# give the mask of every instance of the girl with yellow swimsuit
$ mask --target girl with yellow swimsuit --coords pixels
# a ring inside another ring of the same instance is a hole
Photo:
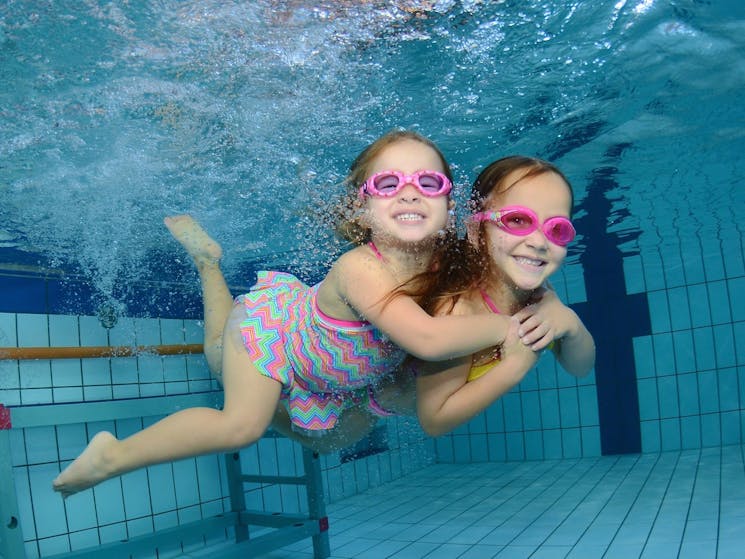
[[[559,169],[550,163],[530,157],[512,156],[495,161],[485,168],[473,185],[471,200],[475,211],[467,223],[467,239],[459,246],[447,246],[439,256],[436,279],[415,278],[406,291],[418,297],[429,313],[463,315],[499,313],[513,316],[507,335],[501,344],[468,357],[433,363],[416,362],[416,407],[419,420],[424,430],[434,436],[446,433],[475,416],[520,382],[536,362],[539,352],[550,348],[564,369],[574,376],[585,376],[594,367],[595,347],[592,337],[576,314],[559,300],[547,280],[561,265],[567,253],[566,245],[574,239],[575,231],[570,221],[573,198],[570,183]]]

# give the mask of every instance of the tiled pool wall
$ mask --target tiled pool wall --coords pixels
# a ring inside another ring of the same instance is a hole
[[[229,494],[222,455],[205,456],[147,468],[109,481],[64,500],[52,491],[50,484],[59,471],[83,449],[92,435],[105,428],[122,437],[137,431],[158,418],[36,428],[11,431],[12,460],[20,510],[20,521],[29,557],[38,557],[124,539],[230,510]],[[0,360],[0,402],[6,406],[131,398],[217,390],[202,355],[174,356],[141,355],[134,357],[16,361]],[[119,346],[194,343],[202,342],[202,326],[195,320],[167,319],[121,319],[109,330],[95,317],[0,312],[0,347],[96,346],[107,345]],[[338,453],[322,457],[323,483],[328,503],[399,478],[434,462],[433,446],[411,420],[393,418],[384,423],[387,450],[349,460]],[[241,452],[244,471],[254,474],[295,475],[303,472],[303,463],[299,445],[282,438],[266,438]],[[252,483],[245,485],[247,505],[251,509],[291,512],[308,512],[304,491],[297,487]],[[185,542],[173,551],[203,545],[204,541]],[[225,534],[216,533],[215,540],[225,539]]]
[[[551,356],[544,356],[520,385],[466,425],[433,441],[423,436],[412,420],[392,420],[385,423],[389,450],[346,462],[336,455],[324,457],[325,489],[330,502],[404,475],[433,462],[513,461],[596,456],[624,451],[649,453],[742,444],[745,430],[745,270],[741,240],[726,248],[719,240],[688,245],[685,253],[651,248],[604,263],[589,279],[580,265],[567,266],[552,279],[560,297],[572,305],[592,330],[598,349],[597,367],[589,376],[577,380],[560,369]],[[74,457],[95,430],[114,427],[121,436],[142,427],[140,420],[115,424],[37,429],[17,434],[13,447],[17,484],[24,500],[23,531],[35,538],[29,545],[46,554],[81,542],[99,543],[223,510],[228,496],[219,457],[205,457],[157,467],[102,484],[103,500],[88,492],[65,503],[52,495],[49,484],[63,462]],[[9,405],[160,395],[215,389],[202,356],[143,356],[128,358],[16,362],[0,360],[0,402]],[[96,317],[22,311],[24,282],[16,292],[3,291],[0,319],[0,346],[50,346],[201,343],[198,305],[188,300],[182,305],[190,318],[123,318],[111,329],[104,328]],[[243,451],[247,466],[267,472],[301,467],[297,447],[284,439],[271,439]],[[250,505],[289,510],[306,506],[297,491],[258,486],[247,488]],[[49,309],[56,290],[47,286],[43,300]],[[152,489],[146,496],[129,489],[145,484]]]
[[[484,413],[450,435],[437,439],[438,461],[514,460],[587,456],[620,453],[611,451],[626,446],[628,452],[654,452],[703,448],[742,443],[745,438],[745,271],[742,242],[734,240],[728,248],[715,239],[686,247],[686,252],[651,250],[622,258],[623,295],[606,286],[618,281],[611,273],[596,273],[591,282],[579,275],[556,274],[554,284],[561,297],[575,308],[591,329],[599,352],[595,370],[587,377],[576,380],[556,366],[554,359],[544,357],[523,382]]]

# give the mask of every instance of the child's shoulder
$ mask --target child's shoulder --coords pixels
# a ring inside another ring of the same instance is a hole
[[[334,267],[340,267],[344,268],[349,266],[354,267],[362,265],[369,265],[372,263],[379,263],[380,259],[376,255],[374,251],[367,245],[360,245],[347,251],[338,258],[334,263]]]
[[[453,309],[453,314],[462,315],[467,315],[484,314],[489,312],[489,310],[485,309],[483,301],[479,292],[475,290],[471,290],[471,291],[464,293],[457,301]]]

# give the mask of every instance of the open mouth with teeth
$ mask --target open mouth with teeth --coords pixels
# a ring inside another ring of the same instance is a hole
[[[542,260],[534,259],[522,256],[515,256],[514,258],[516,262],[520,265],[524,267],[535,268],[539,268],[545,266],[546,262]]]
[[[420,221],[424,219],[424,216],[418,213],[408,212],[410,213],[406,213],[398,214],[394,216],[396,220],[403,221]]]

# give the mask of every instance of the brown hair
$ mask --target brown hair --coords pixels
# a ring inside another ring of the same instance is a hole
[[[359,197],[359,189],[366,179],[370,176],[372,164],[382,151],[394,144],[403,140],[411,140],[419,142],[433,149],[441,161],[445,175],[452,181],[453,179],[449,164],[441,151],[432,141],[413,131],[396,129],[385,134],[366,147],[354,160],[350,166],[349,172],[344,182],[346,192],[336,212],[337,223],[336,228],[337,233],[344,239],[358,245],[363,244],[370,241],[371,233],[368,227],[361,225],[358,218],[362,207],[362,203]]]
[[[478,241],[475,245],[466,239],[440,244],[434,256],[430,273],[421,274],[411,279],[398,291],[415,298],[428,313],[450,312],[460,296],[487,283],[494,275],[494,264],[490,257],[484,232],[485,222],[478,224]],[[503,194],[524,178],[536,176],[546,173],[554,173],[563,179],[570,192],[571,207],[573,203],[572,187],[565,175],[553,164],[537,158],[513,155],[492,162],[479,174],[473,184],[468,205],[470,213],[482,212],[496,195]],[[523,171],[516,180],[506,184],[506,177],[517,171]]]

